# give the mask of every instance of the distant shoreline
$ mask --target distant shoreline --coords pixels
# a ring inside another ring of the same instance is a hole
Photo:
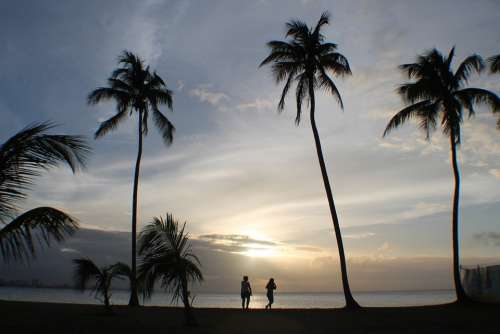
[[[360,293],[401,293],[424,292],[434,292],[455,291],[451,288],[441,288],[439,289],[424,289],[402,290],[353,290],[353,294]],[[66,289],[73,290],[74,288],[68,285],[66,286],[43,286],[21,285],[0,285],[0,288],[22,288],[45,289]],[[288,291],[284,292],[280,291],[279,294],[286,294],[290,295],[297,294],[343,294],[343,291],[294,291],[292,292]],[[198,294],[238,294],[239,296],[239,291],[220,292],[212,291],[199,291],[193,290],[193,293]],[[123,288],[114,288],[110,291],[129,291],[129,289]]]
[[[456,298],[453,290],[435,290],[433,291],[414,291],[398,292],[394,291],[356,292],[354,294],[359,303],[364,306],[381,307],[396,307],[430,305],[436,305],[453,302]],[[75,289],[15,287],[0,287],[0,299],[10,301],[45,302],[79,304],[99,304],[102,302],[97,300],[90,291],[83,292]],[[339,308],[344,306],[345,300],[343,294],[339,292],[331,293],[320,293],[316,292],[308,293],[293,293],[277,292],[275,296],[275,307],[290,309],[300,308],[309,309],[317,309]],[[240,293],[209,293],[193,291],[194,307],[241,308]],[[150,299],[145,300],[141,299],[141,304],[152,306],[161,306],[176,305],[171,302],[172,296],[161,289],[157,289]],[[127,305],[129,300],[129,290],[112,290],[111,303],[115,305]],[[264,291],[254,291],[250,306],[256,308],[263,308],[267,303],[267,298]]]

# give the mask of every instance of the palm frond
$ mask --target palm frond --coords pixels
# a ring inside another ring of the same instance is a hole
[[[42,171],[63,163],[69,166],[74,173],[85,166],[87,157],[90,152],[90,148],[83,137],[67,135],[52,135],[46,133],[55,126],[49,122],[30,125],[7,140],[0,148],[0,223],[13,218],[18,209],[18,202],[27,197],[27,192],[33,184],[34,178],[40,176]]]
[[[123,110],[117,112],[115,115],[101,123],[95,133],[95,140],[104,136],[108,133],[114,130],[124,121],[125,121],[128,115],[128,111],[127,109],[123,109]]]
[[[267,45],[271,51],[269,55],[260,63],[259,67],[269,64],[274,62],[281,61],[287,62],[296,60],[298,58],[297,52],[299,51],[297,47],[287,42],[283,41],[271,41],[267,43]]]
[[[337,88],[333,81],[327,74],[324,70],[321,70],[319,76],[319,83],[320,87],[324,89],[333,95],[337,100],[342,110],[343,108],[344,110],[343,102],[340,93]]]
[[[72,262],[75,264],[74,277],[76,289],[85,290],[88,283],[92,280],[99,282],[104,280],[104,275],[100,268],[98,268],[96,264],[91,260],[87,258],[81,258],[77,259],[73,259]],[[98,285],[97,283],[93,289],[95,289]]]
[[[490,65],[490,69],[491,73],[500,73],[500,54],[498,55],[493,56],[487,59]]]
[[[31,257],[35,257],[35,245],[36,241],[40,246],[49,246],[52,240],[59,242],[63,241],[65,237],[71,235],[78,229],[79,225],[77,220],[62,211],[49,207],[39,207],[28,211],[15,218],[14,220],[0,229],[0,251],[5,262],[12,258],[15,260],[27,260]]]
[[[464,83],[467,83],[469,77],[473,71],[480,73],[485,67],[483,59],[478,55],[474,54],[466,58],[459,66],[454,76],[458,88]]]
[[[288,76],[286,83],[282,91],[280,100],[278,104],[278,109],[277,107],[278,112],[282,112],[284,110],[286,97],[290,88],[295,77],[295,73],[290,73]]]
[[[453,46],[449,53],[447,58],[445,60],[442,56],[440,52],[435,49],[433,49],[430,55],[432,56],[430,57],[436,56],[441,57],[442,61],[440,61],[444,64],[445,68],[449,69],[453,60],[455,53],[455,46]]]
[[[158,129],[166,145],[170,145],[172,143],[175,130],[175,128],[171,122],[169,121],[167,117],[162,114],[156,106],[154,106],[153,109],[153,118]]]
[[[118,262],[108,267],[110,268],[109,269],[109,274],[111,278],[116,277],[123,277],[128,278],[130,282],[134,279],[134,275],[130,266],[129,265],[122,262]]]
[[[319,56],[319,62],[321,66],[319,70],[325,70],[329,71],[333,74],[343,76],[352,74],[349,63],[345,56],[339,53],[333,52],[329,53]]]
[[[110,87],[101,87],[94,90],[88,95],[87,99],[87,103],[91,105],[99,103],[103,101],[112,100],[116,100],[122,102],[130,99],[130,94],[126,91],[125,91]]]
[[[419,113],[428,108],[432,105],[432,101],[426,100],[414,104],[407,107],[398,112],[395,116],[392,117],[383,133],[383,137],[387,136],[391,131],[397,128],[408,120],[413,118],[418,117]]]
[[[426,79],[421,79],[414,82],[406,83],[402,84],[396,91],[406,104],[413,104],[420,101],[424,100],[428,100],[437,99],[441,97],[439,96],[441,87],[439,85],[435,80],[424,78]]]
[[[302,42],[304,42],[309,36],[309,29],[306,23],[303,22],[298,20],[292,20],[286,23],[287,31],[285,37],[291,37],[297,41]]]
[[[295,120],[295,124],[298,126],[300,124],[302,109],[302,103],[306,100],[308,99],[308,95],[309,91],[308,86],[308,80],[304,72],[298,79],[298,81],[296,91],[296,103],[297,111]]]
[[[488,107],[495,112],[500,110],[500,100],[499,96],[489,90],[477,88],[467,88],[456,91],[453,95],[462,101],[467,100],[475,104],[484,105]]]
[[[320,18],[312,34],[317,40],[320,35],[320,31],[323,26],[329,24],[329,21],[330,15],[328,11],[326,11],[322,13]]]

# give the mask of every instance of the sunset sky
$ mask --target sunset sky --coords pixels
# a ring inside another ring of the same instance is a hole
[[[118,258],[128,260],[129,242],[117,248],[102,235],[118,235],[130,231],[132,178],[137,146],[137,120],[134,116],[116,131],[97,141],[92,138],[99,123],[115,113],[114,103],[86,106],[86,94],[103,84],[117,64],[117,57],[125,48],[142,56],[165,80],[174,93],[173,113],[163,110],[177,127],[173,144],[166,148],[153,126],[145,141],[140,186],[140,225],[168,212],[185,222],[196,247],[203,255],[208,285],[214,290],[224,289],[223,282],[246,273],[260,281],[274,275],[286,291],[336,290],[339,286],[336,244],[308,118],[297,127],[294,123],[295,107],[293,92],[282,115],[275,112],[282,86],[276,86],[268,68],[257,68],[268,52],[265,43],[273,39],[284,39],[285,23],[294,17],[315,25],[322,11],[331,12],[331,24],[323,31],[328,40],[339,44],[339,51],[348,58],[354,76],[334,79],[346,105],[342,112],[333,97],[318,93],[316,105],[317,122],[342,229],[354,289],[363,290],[394,288],[394,278],[403,289],[451,287],[451,197],[453,184],[449,156],[449,141],[438,130],[430,141],[410,123],[383,139],[382,133],[390,117],[404,106],[394,91],[405,79],[396,66],[413,61],[417,55],[435,47],[446,54],[456,45],[455,65],[474,52],[486,58],[500,52],[500,2],[491,0],[465,1],[325,1],[313,0],[291,1],[190,1],[17,1],[0,3],[0,116],[0,138],[2,142],[29,123],[51,119],[59,124],[58,132],[87,135],[93,151],[86,170],[75,176],[66,168],[54,169],[41,178],[24,208],[46,205],[62,208],[79,219],[84,228],[103,230],[97,240],[113,251],[113,257],[95,253],[97,263]],[[495,129],[496,119],[488,110],[479,108],[477,116],[463,123],[463,144],[459,153],[462,176],[461,227],[462,255],[466,264],[500,262],[500,131]],[[484,74],[471,80],[470,84],[500,93],[500,76]],[[77,235],[75,240],[50,250],[67,257],[68,253],[88,256]]]

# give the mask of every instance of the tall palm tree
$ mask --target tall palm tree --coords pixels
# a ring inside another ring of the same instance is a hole
[[[185,231],[185,222],[181,227],[171,214],[167,214],[166,219],[155,217],[152,222],[144,227],[139,236],[139,253],[143,256],[139,268],[139,276],[143,285],[143,292],[145,297],[150,297],[153,291],[154,285],[157,280],[161,280],[161,286],[173,293],[173,301],[180,299],[184,305],[187,324],[194,324],[195,322],[191,309],[190,295],[188,285],[191,282],[200,282],[204,279],[200,267],[200,261],[192,251],[188,235]]]
[[[83,291],[87,288],[87,284],[91,281],[94,281],[94,285],[90,289],[95,293],[95,297],[99,299],[99,296],[102,296],[102,300],[107,311],[111,311],[111,306],[110,301],[111,295],[110,291],[112,279],[122,276],[124,272],[130,271],[129,265],[119,262],[113,265],[110,265],[99,268],[92,260],[84,258],[79,258],[72,261],[75,266],[74,277],[76,284],[76,288]]]
[[[290,37],[289,41],[272,41],[267,43],[271,53],[261,62],[260,67],[272,63],[272,71],[277,83],[285,82],[278,106],[278,112],[284,111],[285,103],[285,98],[291,86],[296,82],[296,100],[297,112],[295,120],[297,126],[301,120],[302,105],[305,101],[309,101],[310,111],[310,119],[318,158],[336,237],[339,253],[343,287],[347,308],[358,308],[359,306],[353,297],[349,286],[345,256],[339,222],[327,173],[318,132],[315,120],[315,89],[322,89],[334,96],[343,110],[343,103],[339,91],[329,75],[339,76],[350,75],[351,71],[348,61],[343,55],[337,52],[337,44],[326,42],[321,30],[325,25],[329,24],[329,14],[325,11],[314,28],[309,28],[306,23],[296,20],[289,21],[286,25],[287,29],[286,37]]]
[[[50,246],[51,240],[59,242],[76,231],[78,224],[77,220],[61,210],[49,207],[39,207],[28,211],[19,215],[19,203],[27,197],[27,192],[32,188],[35,178],[41,175],[42,171],[55,167],[61,163],[67,164],[74,173],[85,166],[86,157],[90,150],[82,137],[69,135],[55,135],[46,133],[55,126],[48,122],[29,125],[13,136],[0,146],[0,251],[5,262],[11,259],[19,261],[28,260],[35,256],[35,244]]]
[[[463,121],[464,111],[468,112],[469,118],[475,114],[474,104],[484,104],[494,109],[500,101],[496,95],[488,90],[477,88],[466,88],[467,81],[473,72],[481,72],[484,68],[484,63],[481,57],[477,55],[468,56],[459,66],[454,73],[451,66],[454,55],[453,47],[447,57],[442,55],[438,50],[434,49],[418,57],[416,63],[404,64],[399,67],[413,81],[402,84],[397,91],[407,106],[391,118],[384,132],[384,136],[410,119],[418,119],[420,128],[425,132],[427,140],[440,122],[444,136],[449,136],[451,152],[451,161],[453,170],[455,185],[453,200],[452,229],[453,249],[453,273],[458,303],[469,301],[460,280],[458,226],[460,179],[459,170],[457,160],[457,149],[461,142],[461,125]]]
[[[492,73],[496,73],[500,74],[500,54],[498,55],[493,56],[489,58],[488,59],[488,60],[490,64],[490,72]],[[500,117],[497,122],[497,127],[500,131]],[[495,110],[496,112],[500,111],[500,107]]]
[[[172,91],[168,89],[162,78],[155,72],[150,73],[149,66],[145,65],[142,59],[130,52],[124,51],[119,58],[118,61],[121,66],[114,71],[108,81],[108,86],[99,88],[91,92],[88,97],[88,104],[95,104],[107,100],[115,100],[117,111],[114,116],[101,123],[95,134],[95,139],[100,138],[116,128],[133,112],[137,112],[138,124],[138,150],[135,169],[133,188],[132,211],[132,274],[136,277],[136,238],[138,183],[142,153],[143,138],[148,132],[148,120],[151,115],[166,145],[170,145],[173,139],[174,126],[162,113],[158,107],[165,105],[172,111]],[[138,306],[137,284],[135,278],[132,283],[129,305]]]

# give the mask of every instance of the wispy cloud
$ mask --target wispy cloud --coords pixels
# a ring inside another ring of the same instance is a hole
[[[254,244],[258,245],[273,246],[277,246],[276,242],[269,241],[256,239],[246,235],[232,234],[227,235],[223,234],[208,234],[199,236],[200,239],[210,240],[214,242],[227,242],[242,245]]]
[[[260,111],[271,110],[276,108],[276,103],[269,99],[262,99],[258,98],[253,101],[239,104],[236,108],[240,110],[255,110]]]
[[[490,168],[489,173],[492,175],[496,178],[500,180],[500,169],[491,169]]]
[[[344,235],[344,238],[349,239],[356,239],[356,240],[360,239],[364,239],[372,237],[376,235],[376,233],[370,232],[363,232],[365,233],[348,234]]]
[[[478,241],[484,243],[488,245],[500,246],[500,233],[496,232],[481,232],[483,233],[478,233],[474,235],[474,238]]]
[[[206,85],[201,85],[189,91],[189,95],[198,98],[200,102],[208,103],[214,106],[216,106],[225,101],[229,101],[230,99],[228,95],[222,92],[212,91],[211,89],[212,85],[208,84],[204,84]]]

